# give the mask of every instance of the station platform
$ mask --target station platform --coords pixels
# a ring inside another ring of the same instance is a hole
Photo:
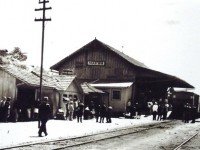
[[[38,122],[36,121],[27,122],[5,123],[0,123],[0,149],[6,148],[6,147],[19,145],[24,144],[29,144],[44,141],[48,141],[56,139],[70,138],[82,136],[111,130],[115,129],[124,128],[132,126],[137,126],[151,123],[158,122],[159,121],[154,121],[152,120],[152,116],[148,116],[148,117],[141,116],[141,118],[139,119],[125,119],[124,117],[120,118],[112,118],[112,123],[97,123],[95,119],[85,120],[84,119],[82,123],[77,123],[77,120],[70,121],[68,120],[49,120],[47,123],[47,128],[48,136],[38,137]]]

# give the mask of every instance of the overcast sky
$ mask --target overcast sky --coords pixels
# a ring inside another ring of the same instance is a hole
[[[47,6],[51,6],[53,10],[48,10],[46,17],[51,17],[52,21],[46,23],[45,37],[44,64],[45,68],[48,68],[70,54],[96,38],[101,41],[119,50],[143,63],[152,69],[176,76],[186,81],[197,88],[191,91],[200,94],[200,59],[200,0],[50,0]],[[40,18],[43,12],[35,12],[34,9],[42,7],[42,5],[38,4],[38,0],[0,0],[0,49],[7,49],[10,51],[16,47],[20,47],[22,51],[27,53],[29,64],[40,66],[42,25],[41,22],[34,22],[35,17]]]

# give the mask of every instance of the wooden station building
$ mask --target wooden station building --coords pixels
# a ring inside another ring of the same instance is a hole
[[[59,74],[76,75],[79,82],[81,84],[86,82],[99,89],[105,92],[102,100],[99,96],[94,95],[90,98],[97,103],[105,102],[107,105],[111,105],[113,107],[113,111],[124,112],[128,101],[131,101],[131,104],[138,102],[143,105],[145,105],[147,101],[154,99],[166,98],[167,89],[170,87],[189,88],[194,88],[193,86],[186,82],[174,76],[153,70],[147,67],[147,66],[110,46],[96,39],[95,39],[63,59],[57,63],[50,67],[50,69],[59,71]],[[90,101],[89,99],[84,101]]]

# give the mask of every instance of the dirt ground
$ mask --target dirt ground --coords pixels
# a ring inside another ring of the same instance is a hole
[[[139,150],[170,150],[184,141],[197,132],[200,128],[200,122],[193,124],[190,123],[186,124],[181,121],[175,121],[178,123],[174,126],[171,126],[167,125],[164,127],[159,128],[161,129],[155,129],[141,133],[139,133],[109,140],[107,140],[90,144],[73,149],[79,150],[80,149],[89,149],[96,150],[94,149],[102,150],[106,149],[113,150],[134,150],[132,149]],[[199,143],[200,137],[198,137],[200,136],[196,137],[196,142],[194,141],[191,145],[190,143],[190,148],[195,149],[200,149]],[[185,149],[188,149],[189,146],[185,146]]]

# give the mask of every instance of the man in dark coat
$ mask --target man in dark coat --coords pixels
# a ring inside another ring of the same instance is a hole
[[[97,122],[98,122],[100,115],[100,113],[101,105],[96,105],[95,110],[96,123]]]
[[[78,124],[80,121],[82,124],[82,119],[84,111],[84,104],[81,102],[80,102],[77,109],[77,120]]]
[[[48,134],[46,128],[46,124],[50,116],[51,111],[50,106],[48,102],[48,97],[44,97],[44,102],[43,100],[39,106],[39,117],[38,115],[39,119],[39,122],[41,122],[41,125],[39,125],[39,131],[38,133],[41,138],[42,134],[43,131],[46,137]]]
[[[104,119],[106,116],[106,105],[103,103],[101,107],[100,114],[100,123],[104,123]]]

